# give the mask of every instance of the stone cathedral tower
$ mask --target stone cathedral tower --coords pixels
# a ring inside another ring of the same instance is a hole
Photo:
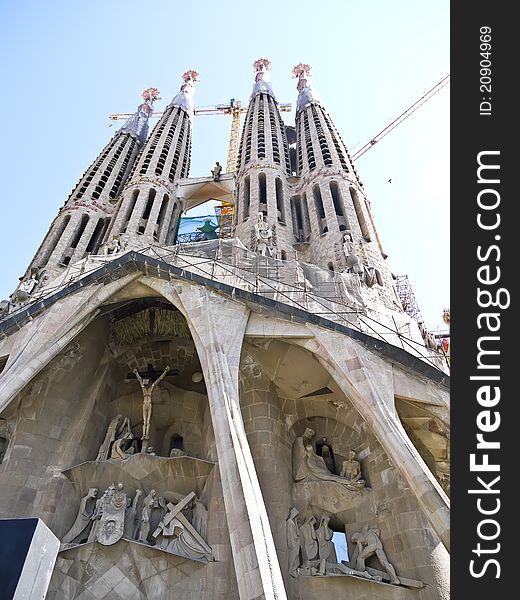
[[[52,573],[40,591],[48,600],[103,599],[299,600],[375,598],[383,600],[447,600],[449,596],[449,377],[438,352],[425,345],[419,326],[402,310],[364,188],[332,119],[312,86],[309,65],[297,64],[296,123],[287,127],[269,79],[270,61],[261,58],[254,63],[254,81],[240,143],[237,172],[189,177],[196,70],[185,71],[181,88],[148,136],[147,124],[159,91],[152,87],[143,94],[144,101],[89,168],[59,212],[15,292],[0,308],[0,519],[38,517],[61,542]],[[235,204],[235,237],[176,245],[180,213],[211,198]]]

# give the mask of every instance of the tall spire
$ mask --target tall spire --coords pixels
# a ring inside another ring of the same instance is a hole
[[[166,110],[173,107],[179,107],[186,111],[192,120],[194,113],[193,97],[195,90],[194,84],[198,81],[198,72],[194,70],[188,70],[182,74],[183,81],[180,90],[167,107]]]
[[[266,93],[275,98],[270,81],[269,71],[271,62],[265,58],[259,58],[253,63],[253,67],[255,70],[255,81],[250,98],[251,100],[257,95],[261,93]]]
[[[311,66],[304,63],[300,63],[293,68],[293,78],[298,78],[297,89],[299,93],[297,101],[296,111],[299,112],[312,103],[320,103],[320,98],[313,88],[311,78]]]
[[[112,220],[104,238],[105,242],[110,242],[114,236],[122,236],[128,248],[155,244],[172,244],[175,238],[182,208],[176,197],[174,184],[178,179],[187,178],[190,166],[192,131],[192,122],[194,114],[193,96],[198,75],[197,71],[191,69],[183,73],[182,78],[183,82],[179,91],[164,111],[162,116],[151,133],[135,163],[134,168],[122,192]]]
[[[148,88],[142,92],[142,96],[144,102],[138,106],[136,111],[123,125],[115,134],[118,135],[126,133],[135,138],[141,146],[145,143],[148,136],[148,119],[153,113],[153,101],[160,100],[158,88]]]

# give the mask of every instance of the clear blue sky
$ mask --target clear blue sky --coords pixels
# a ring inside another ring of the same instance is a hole
[[[178,90],[182,71],[193,67],[201,74],[195,97],[197,106],[225,103],[232,97],[247,101],[253,82],[252,62],[261,56],[272,60],[271,81],[279,102],[296,102],[296,88],[290,69],[301,60],[312,65],[314,85],[350,150],[364,143],[449,71],[449,0],[430,2],[399,0],[274,1],[231,3],[202,0],[193,3],[162,0],[147,3],[130,0],[38,1],[3,0],[0,4],[0,54],[3,93],[0,98],[3,140],[0,150],[1,203],[0,270],[0,299],[9,297],[23,273],[62,203],[119,124],[109,127],[109,113],[134,111],[143,89],[156,85],[162,98],[155,107],[162,110]],[[394,274],[408,274],[428,328],[443,327],[441,311],[449,305],[449,85],[355,163],[374,211],[376,224]],[[195,119],[191,176],[207,175],[217,159],[225,166],[230,122],[226,116],[202,116]],[[285,123],[294,124],[294,113],[283,113]]]

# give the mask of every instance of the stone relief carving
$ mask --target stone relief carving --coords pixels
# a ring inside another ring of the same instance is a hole
[[[394,568],[388,560],[384,551],[380,537],[380,532],[378,528],[370,529],[365,525],[361,531],[353,534],[351,538],[356,545],[350,564],[355,564],[357,570],[366,571],[366,559],[374,555],[376,555],[386,572],[390,577],[390,582],[397,585],[401,583],[397,576]]]
[[[348,451],[348,457],[344,462],[343,460],[340,476],[343,477],[351,482],[361,483],[365,484],[365,481],[361,477],[361,467],[360,463],[357,459],[357,453],[353,450]]]
[[[367,579],[381,581],[381,577],[372,575],[364,569],[359,570],[338,561],[333,540],[333,532],[329,526],[330,517],[323,515],[320,519],[318,527],[316,527],[317,520],[310,512],[300,524],[298,520],[299,511],[294,507],[290,511],[286,523],[286,530],[288,551],[288,572],[293,577],[305,575],[325,576],[329,574],[335,574],[353,575]]]
[[[167,552],[195,560],[213,561],[213,551],[205,540],[207,534],[208,512],[202,501],[192,492],[181,498],[178,494],[174,501],[170,501],[161,496],[153,489],[142,500],[143,490],[137,489],[133,498],[128,497],[122,482],[113,482],[105,491],[101,497],[96,499],[98,492],[97,488],[90,488],[86,496],[82,498],[74,524],[64,537],[62,543],[62,550],[68,549],[84,542],[97,542],[106,546],[115,544],[122,538],[148,545]],[[153,524],[154,530],[150,532]]]
[[[81,500],[77,516],[70,530],[64,535],[62,542],[63,545],[74,543],[80,543],[87,540],[91,525],[92,525],[92,518],[95,509],[98,490],[97,488],[90,488],[86,496],[84,496]]]
[[[355,480],[333,474],[329,469],[323,457],[316,454],[313,441],[315,433],[313,429],[307,428],[301,436],[296,438],[292,447],[292,458],[293,478],[295,482],[314,481],[326,481],[335,482],[344,486],[351,491],[359,491],[365,486],[365,482],[361,479]]]
[[[104,440],[99,449],[96,461],[108,460],[111,450],[112,444],[118,439],[122,438],[130,433],[131,433],[129,417],[119,414],[114,417],[108,427]]]
[[[209,561],[213,559],[212,551],[203,538],[190,522],[183,512],[183,509],[188,508],[195,496],[196,495],[192,492],[175,505],[170,502],[167,506],[168,512],[163,518],[154,532],[153,537],[157,539],[157,545],[165,551],[196,560],[205,559]]]
[[[111,545],[118,541],[124,535],[125,513],[127,506],[127,496],[124,490],[124,483],[120,483],[111,485],[108,489],[101,504],[101,513],[95,539],[102,545]]]

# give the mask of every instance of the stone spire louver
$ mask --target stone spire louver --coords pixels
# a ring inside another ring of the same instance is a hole
[[[306,247],[300,248],[303,260],[331,270],[341,271],[346,268],[363,273],[370,272],[371,276],[361,277],[362,281],[369,281],[370,287],[377,285],[383,288],[388,304],[392,304],[396,299],[391,273],[385,261],[386,257],[382,249],[373,219],[369,203],[360,180],[353,166],[348,152],[331,118],[325,109],[311,82],[311,66],[301,63],[293,68],[293,77],[298,79],[297,87],[298,95],[296,111],[297,157],[297,174],[301,181],[294,186],[293,209],[298,201],[298,210],[293,211],[293,219],[302,224],[297,227]]]
[[[126,248],[140,248],[154,244],[174,244],[182,209],[181,202],[176,199],[174,183],[179,179],[187,177],[190,165],[192,132],[194,84],[197,80],[198,72],[189,69],[182,75],[183,81],[180,90],[167,107],[135,162],[133,170],[120,198],[112,224],[104,238],[107,243],[117,234],[122,238]]]
[[[255,243],[254,228],[258,219],[258,213],[263,213],[266,221],[273,231],[274,244],[279,257],[285,257],[288,251],[292,250],[293,236],[289,199],[287,188],[287,178],[291,174],[287,139],[285,128],[269,78],[270,61],[264,58],[254,61],[255,80],[243,129],[239,152],[237,178],[236,235],[249,247],[254,249]]]
[[[96,160],[92,163],[71,193],[52,224],[47,235],[30,264],[27,274],[34,268],[45,269],[47,279],[51,279],[60,274],[65,267],[78,261],[88,254],[97,252],[113,209],[113,203],[123,186],[138,154],[146,139],[148,128],[148,119],[153,111],[153,102],[157,99],[158,89],[149,87],[142,95],[144,101],[137,110],[115,134]]]

